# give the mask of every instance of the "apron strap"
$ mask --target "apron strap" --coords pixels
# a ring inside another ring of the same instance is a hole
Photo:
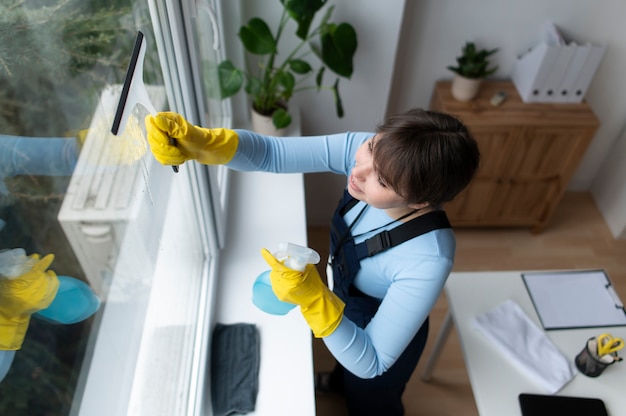
[[[356,199],[349,194],[347,190],[344,193],[344,197],[342,201],[340,202],[340,206],[338,210],[339,214],[339,215],[343,216],[359,202],[360,201]]]
[[[377,234],[361,243],[355,245],[356,253],[359,260],[368,257],[373,256],[390,248],[398,245],[406,241],[418,236],[437,229],[448,228],[452,228],[445,211],[437,210],[439,211],[432,211],[416,218],[390,230],[385,230]]]

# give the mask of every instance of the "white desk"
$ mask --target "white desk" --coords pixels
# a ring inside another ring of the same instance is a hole
[[[546,394],[522,374],[473,326],[471,320],[476,316],[492,309],[508,299],[515,301],[541,329],[541,324],[523,282],[520,271],[505,272],[470,272],[452,273],[445,286],[449,307],[448,315],[437,340],[436,345],[423,374],[421,379],[428,380],[453,322],[455,323],[478,410],[481,416],[520,415],[518,396],[522,392]],[[602,399],[611,415],[623,414],[626,404],[624,389],[626,385],[626,361],[617,363],[607,368],[598,378],[591,378],[579,373],[563,388],[556,394],[570,396],[596,397]],[[626,338],[626,327],[618,327],[546,331],[548,336],[563,353],[573,361],[585,344],[586,340],[603,332],[609,332],[615,336]]]
[[[306,222],[303,178],[302,174],[283,174],[230,172],[231,189],[226,240],[226,247],[220,256],[215,299],[215,313],[217,322],[226,324],[242,322],[256,324],[260,332],[261,342],[261,354],[259,380],[259,390],[254,415],[281,416],[315,416],[315,404],[311,331],[297,308],[282,316],[270,315],[258,309],[251,301],[253,283],[258,274],[270,268],[259,253],[263,247],[274,251],[280,242],[290,242],[307,246]]]

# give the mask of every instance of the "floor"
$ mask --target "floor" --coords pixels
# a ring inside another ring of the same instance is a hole
[[[547,228],[541,234],[532,234],[528,229],[457,229],[457,254],[454,271],[509,270],[595,268],[605,269],[622,300],[626,301],[626,240],[615,240],[605,223],[590,194],[583,192],[568,192],[564,197]],[[422,382],[419,377],[426,360],[423,358],[412,378],[403,397],[407,416],[444,416],[453,415],[476,416],[477,412],[456,331],[452,331],[429,383]],[[318,416],[342,416],[348,414],[340,397],[319,394],[316,398]],[[430,316],[430,336],[423,357],[428,356],[447,310],[447,302],[443,294],[436,304]],[[316,372],[330,370],[335,362],[320,340],[313,340],[314,364]],[[319,251],[323,258],[327,257],[328,231],[327,227],[309,227],[309,245]]]

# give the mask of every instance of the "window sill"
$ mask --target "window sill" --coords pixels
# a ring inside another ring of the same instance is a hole
[[[257,275],[269,268],[259,252],[263,247],[274,251],[280,242],[290,242],[307,246],[305,203],[303,174],[284,174],[231,172],[230,183],[229,217],[227,225],[226,246],[219,258],[215,298],[215,320],[225,324],[244,322],[256,324],[261,334],[261,360],[259,378],[259,389],[255,414],[278,415],[282,414],[315,415],[315,404],[311,331],[296,308],[284,316],[270,315],[258,309],[251,301],[253,283]]]

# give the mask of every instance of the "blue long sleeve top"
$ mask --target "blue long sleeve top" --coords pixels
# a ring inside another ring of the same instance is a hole
[[[336,330],[324,339],[326,346],[336,359],[349,371],[361,378],[372,378],[383,373],[392,366],[418,331],[430,312],[441,292],[452,267],[456,245],[452,229],[438,229],[414,238],[377,255],[362,260],[354,285],[364,293],[382,300],[380,307],[368,325],[363,330],[344,316]],[[239,141],[237,152],[227,166],[235,170],[289,173],[331,172],[348,175],[354,165],[354,156],[359,146],[375,134],[366,132],[292,138],[288,137],[280,138],[264,136],[244,130],[237,130]],[[370,206],[352,229],[356,244],[374,235],[370,231],[387,224],[386,228],[391,229],[399,225],[382,210]],[[365,204],[360,202],[344,215],[346,223],[350,224]]]

